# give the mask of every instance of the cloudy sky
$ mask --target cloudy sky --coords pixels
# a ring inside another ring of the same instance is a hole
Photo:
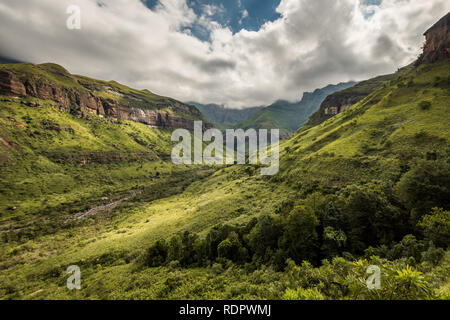
[[[0,56],[35,63],[52,62],[64,65],[70,72],[107,80],[116,80],[128,85],[185,101],[197,101],[203,103],[215,103],[237,108],[269,104],[278,99],[299,100],[303,92],[334,83],[352,80],[363,80],[376,75],[392,72],[414,60],[423,44],[423,32],[450,10],[450,1],[444,0],[182,0],[0,0]],[[66,26],[68,6],[75,4],[81,8],[81,30],[69,30]]]

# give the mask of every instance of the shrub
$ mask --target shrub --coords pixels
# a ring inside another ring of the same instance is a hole
[[[442,260],[445,254],[445,250],[441,248],[436,248],[433,243],[431,243],[427,251],[423,252],[422,253],[422,261],[428,262],[432,264],[433,266],[437,266]]]
[[[431,103],[428,101],[421,101],[419,104],[419,108],[422,110],[429,110],[431,107]]]
[[[222,264],[218,263],[214,263],[211,268],[212,272],[217,275],[222,273],[224,270]]]
[[[287,289],[283,297],[284,300],[325,300],[325,299],[321,293],[316,288],[310,289],[297,288],[299,289],[295,290]]]
[[[428,132],[422,129],[420,132],[416,133],[414,137],[417,139],[420,139],[428,137],[429,133],[428,135]]]

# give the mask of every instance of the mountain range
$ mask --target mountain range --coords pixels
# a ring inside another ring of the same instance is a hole
[[[247,118],[258,111],[263,109],[263,107],[250,107],[241,109],[237,109],[227,108],[221,105],[213,104],[202,104],[194,102],[187,102],[187,103],[195,106],[203,115],[207,120],[214,124],[215,127],[219,129],[233,128],[234,125]]]
[[[304,124],[306,123],[311,115],[318,110],[321,104],[328,95],[345,89],[354,86],[356,82],[348,82],[335,85],[329,85],[323,88],[317,89],[313,92],[305,92],[301,100],[293,103],[283,100],[279,100],[267,107],[260,110],[238,123],[235,127],[246,129],[252,128],[259,129],[280,129],[280,137],[285,138],[294,132]]]
[[[418,60],[394,73],[358,83],[345,83],[305,93],[300,103],[279,102],[257,111],[235,126],[278,126],[284,129],[285,139],[280,142],[280,172],[273,176],[260,176],[261,165],[176,165],[170,161],[172,129],[191,128],[194,120],[204,120],[207,128],[212,126],[194,106],[142,90],[136,90],[111,81],[107,82],[74,75],[54,64],[0,64],[0,291],[0,299],[271,299],[304,300],[394,299],[405,300],[450,299],[450,223],[450,112],[450,13],[427,31],[424,52]],[[78,265],[82,273],[82,290],[66,290],[67,266]],[[373,265],[382,267],[382,290],[371,290],[366,286],[367,269]],[[243,115],[220,118],[221,108],[208,119],[237,119]]]

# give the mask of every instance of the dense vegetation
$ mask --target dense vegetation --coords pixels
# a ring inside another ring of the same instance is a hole
[[[7,299],[157,299],[450,299],[450,172],[449,121],[450,63],[446,61],[416,67],[391,79],[346,111],[316,126],[303,128],[281,143],[280,173],[272,177],[259,176],[259,166],[232,166],[219,168],[175,167],[163,158],[172,145],[166,141],[168,133],[130,122],[109,123],[104,119],[78,119],[47,106],[37,109],[9,102],[0,104],[0,135],[10,146],[0,145],[4,158],[0,193],[2,238],[0,269],[0,297]],[[75,150],[84,155],[86,150],[115,150],[125,158],[113,162],[96,161],[83,165],[69,157]],[[129,198],[116,207],[69,223],[64,222],[84,209],[98,205],[105,194],[111,200]],[[66,268],[74,264],[80,266],[82,273],[82,290],[66,290]],[[381,290],[368,290],[365,281],[369,264],[381,268]],[[138,151],[151,153],[146,161],[129,156]],[[48,224],[33,223],[38,217]],[[52,130],[57,126],[74,130]],[[29,123],[25,129],[15,125]]]

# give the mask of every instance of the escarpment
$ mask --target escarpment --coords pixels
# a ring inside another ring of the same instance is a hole
[[[400,69],[395,73],[388,75],[381,76],[368,80],[359,83],[353,87],[340,91],[328,96],[323,102],[317,112],[312,115],[307,125],[312,126],[317,125],[338,114],[346,110],[366,97],[389,81],[396,79],[412,68],[416,67],[424,63],[432,63],[448,59],[450,58],[450,13],[448,13],[429,29],[424,34],[426,41],[421,55],[418,60],[410,65]]]
[[[426,42],[424,46],[423,53],[418,59],[417,64],[426,63],[431,63],[448,59],[450,58],[450,12],[424,33],[425,39],[426,37]]]
[[[22,98],[27,96],[55,102],[54,106],[80,117],[86,117],[90,114],[95,114],[99,116],[115,120],[128,120],[142,123],[158,129],[173,128],[181,128],[193,130],[195,120],[203,120],[205,129],[212,126],[205,122],[200,112],[193,106],[187,105],[173,99],[155,95],[147,90],[137,90],[126,87],[113,81],[107,82],[71,75],[62,67],[51,64],[36,65],[28,64],[18,64],[16,65],[0,65],[0,95]],[[23,103],[30,105],[28,100]]]
[[[9,71],[0,69],[0,94],[9,95],[17,95],[22,96],[26,95],[26,91],[24,86],[23,84],[18,78],[15,74]]]

